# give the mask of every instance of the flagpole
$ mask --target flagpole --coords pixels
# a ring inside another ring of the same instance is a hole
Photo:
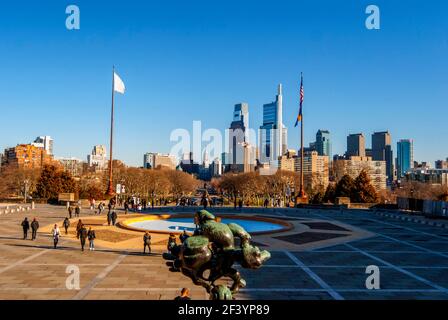
[[[301,128],[300,132],[301,150],[301,157],[300,178],[300,188],[299,195],[301,204],[302,203],[307,202],[306,199],[306,195],[304,189],[304,139],[303,135],[304,131],[304,121],[303,110],[301,107]],[[303,81],[303,73],[301,73],[301,89],[302,91]]]
[[[114,67],[113,65],[112,80],[112,96],[111,117],[110,138],[110,150],[109,171],[109,182],[108,186],[107,195],[111,195],[110,196],[114,194],[113,181],[113,164],[112,166],[113,160],[113,140],[114,118],[114,91],[115,87],[114,78],[115,70],[114,72]]]

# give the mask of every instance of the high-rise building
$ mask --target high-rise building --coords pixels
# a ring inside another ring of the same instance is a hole
[[[44,149],[47,153],[49,155],[53,155],[53,148],[54,140],[49,136],[38,136],[32,144],[34,146]]]
[[[331,161],[332,153],[332,148],[330,136],[330,132],[327,130],[318,130],[316,134],[316,140],[315,145],[314,145],[316,150],[320,156],[325,156],[329,157],[329,161]]]
[[[388,178],[389,183],[393,181],[394,177],[393,154],[391,143],[391,135],[387,130],[382,132],[374,132],[372,135],[372,159],[375,161],[386,161],[386,174]]]
[[[223,165],[222,160],[218,157],[211,163],[210,168],[211,177],[221,176],[223,172]]]
[[[15,147],[6,149],[5,150],[2,165],[28,169],[35,168],[42,168],[46,164],[50,164],[53,160],[52,155],[48,154],[45,149],[31,144],[20,144]]]
[[[175,170],[176,168],[176,158],[173,156],[168,154],[154,153],[147,153],[145,154],[144,155],[144,166],[142,167],[149,169],[156,169],[165,168]]]
[[[400,179],[404,177],[407,171],[413,168],[413,161],[414,163],[413,154],[413,141],[409,139],[403,139],[397,142],[397,163],[396,161],[397,169],[397,178]]]
[[[277,159],[287,151],[287,128],[283,125],[282,112],[283,107],[282,102],[282,86],[280,83],[278,89],[278,93],[275,101],[268,104],[263,104],[263,123],[260,127],[259,140],[259,158],[260,162],[265,163],[271,162],[272,164],[277,165]]]
[[[304,182],[304,186],[306,190],[326,189],[329,183],[329,160],[327,156],[322,156],[318,155],[317,151],[312,151],[310,152],[304,152],[303,166]],[[300,155],[294,157],[294,170],[299,173],[301,169],[301,159]]]
[[[83,174],[84,162],[82,162],[82,160],[75,158],[58,158],[57,160],[60,162],[64,170],[68,172],[74,177],[79,177]]]
[[[333,163],[333,170],[336,183],[345,175],[349,175],[352,179],[356,179],[356,177],[360,174],[362,170],[366,171],[371,181],[371,183],[375,188],[378,191],[386,189],[387,186],[386,181],[387,180],[386,173],[386,161],[373,161],[371,157],[363,157],[353,156],[349,158],[334,158]]]
[[[235,104],[234,111],[233,120],[229,129],[229,150],[227,167],[227,171],[244,172],[252,171],[255,167],[255,148],[249,144],[249,112],[247,103]]]
[[[99,171],[106,170],[108,166],[108,161],[106,151],[106,147],[103,145],[98,145],[94,146],[92,151],[90,155],[87,156],[87,162],[89,167],[94,169],[95,171]]]
[[[435,168],[438,169],[448,169],[448,158],[445,159],[447,160],[439,160],[435,161]]]
[[[362,133],[357,133],[359,134],[349,134],[347,137],[347,148],[346,155],[347,157],[356,156],[365,157],[365,139]]]

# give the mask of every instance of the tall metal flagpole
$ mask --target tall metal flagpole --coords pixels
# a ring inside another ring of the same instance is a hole
[[[114,118],[114,91],[115,87],[114,80],[115,79],[114,75],[115,75],[114,67],[113,65],[112,80],[112,96],[111,117],[110,138],[110,150],[109,171],[109,181],[107,193],[108,195],[112,195],[114,194],[113,181],[113,164],[112,166],[113,160],[113,138]]]
[[[303,144],[304,140],[303,136],[304,128],[304,119],[302,106],[302,102],[303,96],[302,98],[303,91],[302,93],[303,87],[303,73],[301,73],[301,85],[300,90],[301,108],[301,128],[300,132],[301,148],[301,158],[300,179],[300,190],[299,192],[300,202],[307,202],[306,197],[306,195],[304,189],[304,146]]]

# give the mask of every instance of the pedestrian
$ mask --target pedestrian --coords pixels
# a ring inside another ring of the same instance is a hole
[[[88,232],[84,225],[82,224],[78,232],[78,234],[77,236],[80,240],[81,246],[81,250],[84,251],[84,248],[87,237]]]
[[[179,236],[181,243],[185,243],[184,242],[189,236],[186,232],[186,230],[184,230],[182,234]]]
[[[112,225],[115,226],[117,218],[118,217],[116,211],[112,211],[111,217],[112,221]]]
[[[87,234],[87,235],[89,242],[89,250],[93,251],[95,250],[94,247],[94,239],[96,238],[95,231],[90,227],[89,226],[89,230]]]
[[[70,225],[70,220],[66,217],[63,222],[63,225],[65,229],[65,234],[68,234],[68,229]]]
[[[78,204],[75,209],[75,216],[78,217],[80,216],[81,210],[80,206]]]
[[[83,225],[81,218],[80,220],[79,218],[76,229],[77,235],[78,240],[79,238],[79,232]]]
[[[176,297],[174,300],[191,300],[190,295],[189,297],[190,293],[190,292],[188,288],[183,288],[181,291],[181,295]]]
[[[176,240],[176,239],[175,235],[171,233],[169,236],[167,247],[168,252],[170,252],[171,254],[171,250],[177,245]]]
[[[151,246],[150,248],[151,242],[151,236],[149,232],[147,230],[143,237],[143,241],[144,247],[143,253],[146,253],[146,247],[148,247],[148,253],[151,253]]]
[[[59,239],[60,235],[60,231],[58,226],[56,223],[53,228],[52,233],[54,248],[55,250],[57,247],[57,246]]]
[[[100,202],[100,204],[98,206],[98,214],[101,215],[102,211],[103,211],[104,207],[102,202]]]
[[[112,212],[109,210],[107,214],[107,220],[108,226],[110,226],[112,219]]]
[[[29,228],[30,230],[30,225],[28,220],[26,216],[25,219],[22,221],[21,225],[23,229],[23,238],[24,240],[27,239],[27,235]]]
[[[71,220],[72,217],[73,209],[71,205],[69,203],[68,209],[69,217]]]
[[[37,235],[37,231],[39,227],[39,224],[36,218],[34,218],[31,224],[32,234],[32,240],[35,240]]]
[[[96,203],[94,198],[92,198],[90,204],[90,209],[93,211],[95,208],[95,203]]]
[[[129,206],[128,202],[127,201],[124,203],[125,215],[127,215],[128,214]]]

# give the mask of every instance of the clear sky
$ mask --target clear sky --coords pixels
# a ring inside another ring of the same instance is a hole
[[[284,123],[289,129],[289,147],[298,148],[298,128],[293,128],[296,117],[300,71],[304,71],[305,91],[304,115],[306,144],[313,140],[317,129],[329,129],[332,135],[334,153],[345,152],[347,134],[363,132],[369,148],[371,132],[387,130],[391,131],[395,157],[396,141],[402,138],[414,138],[415,158],[420,161],[432,161],[448,157],[448,1],[389,0],[385,1],[254,0],[128,1],[111,1],[75,0],[70,3],[63,1],[35,1],[2,3],[0,13],[0,149],[32,141],[37,135],[51,135],[55,140],[55,155],[85,159],[94,144],[108,144],[111,91],[111,66],[115,65],[127,88],[126,94],[116,98],[116,157],[131,165],[141,165],[144,152],[168,152],[174,144],[169,141],[171,130],[178,128],[192,129],[192,121],[201,120],[204,128],[226,129],[231,123],[234,103],[249,102],[251,127],[258,128],[262,119],[262,104],[274,101],[278,82],[283,84],[284,98]],[[65,7],[73,3],[81,9],[81,30],[70,31],[65,28]],[[365,29],[365,8],[370,4],[377,4],[381,11],[381,30]]]

